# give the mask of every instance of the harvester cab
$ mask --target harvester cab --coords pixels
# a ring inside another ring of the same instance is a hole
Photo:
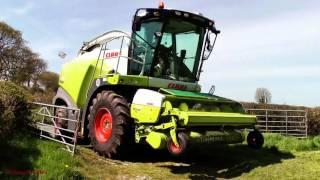
[[[188,82],[194,82],[198,81],[202,66],[203,60],[207,59],[211,51],[212,51],[216,36],[219,32],[214,26],[214,22],[200,15],[190,13],[176,10],[156,9],[138,9],[135,14],[132,29],[132,36],[133,40],[130,49],[130,57],[144,61],[144,66],[138,65],[133,61],[130,62],[128,68],[130,74],[142,74],[153,77]],[[212,33],[215,37],[212,39]]]
[[[243,141],[243,135],[236,130],[247,128],[253,129],[256,122],[255,116],[245,114],[241,104],[232,100],[214,95],[210,93],[200,93],[201,89],[198,83],[204,60],[208,59],[212,50],[219,32],[215,27],[214,21],[198,14],[178,10],[166,9],[143,8],[137,10],[134,16],[131,35],[121,31],[110,31],[87,42],[82,46],[76,59],[65,64],[61,73],[59,83],[60,87],[53,101],[54,105],[73,108],[79,108],[81,112],[81,122],[76,127],[79,131],[79,137],[88,137],[95,151],[111,158],[123,150],[132,143],[146,143],[155,149],[167,148],[172,155],[182,155],[190,144],[214,142],[234,143]],[[248,145],[259,149],[263,143],[263,136],[255,129],[248,135]],[[69,129],[75,128],[75,124],[70,123],[66,124],[58,123],[73,114],[63,111],[66,113],[56,113],[58,126]],[[60,112],[58,107],[55,112]]]
[[[177,10],[143,8],[137,10],[134,16],[131,35],[120,31],[111,31],[97,37],[90,41],[85,43],[79,52],[79,57],[85,58],[91,55],[98,56],[103,62],[96,65],[100,76],[112,73],[117,73],[123,75],[137,75],[184,82],[195,83],[199,80],[203,62],[204,60],[208,59],[214,45],[217,36],[220,31],[216,30],[213,21],[206,18],[201,15]]]

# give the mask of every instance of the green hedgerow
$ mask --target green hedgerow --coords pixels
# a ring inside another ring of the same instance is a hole
[[[29,112],[29,107],[28,102],[31,98],[31,97],[27,91],[21,87],[11,82],[5,81],[0,81],[0,139],[2,138],[6,138],[8,134],[13,133],[15,129],[23,127],[28,121]]]

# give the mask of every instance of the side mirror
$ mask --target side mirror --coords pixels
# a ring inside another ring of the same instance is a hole
[[[208,51],[212,51],[213,49],[213,45],[209,43],[208,43],[206,48],[207,48]]]
[[[217,35],[217,34],[210,31],[209,31],[207,35],[205,48],[203,56],[203,58],[201,59],[206,60],[208,59],[210,55],[213,50],[214,45],[216,41]]]

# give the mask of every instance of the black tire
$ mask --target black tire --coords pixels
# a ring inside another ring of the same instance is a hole
[[[173,142],[171,138],[167,141],[167,148],[169,152],[172,156],[179,157],[177,156],[182,156],[187,153],[186,152],[188,147],[188,135],[182,132],[179,132],[177,135],[178,142],[180,146],[181,147],[176,147]]]
[[[259,131],[255,130],[250,132],[249,133],[247,137],[247,142],[249,147],[256,149],[261,149],[264,143],[264,139],[262,134]]]
[[[111,158],[118,156],[131,141],[134,137],[132,133],[132,123],[131,119],[129,115],[129,109],[128,104],[125,98],[117,94],[112,91],[103,91],[100,93],[98,93],[92,102],[92,106],[90,106],[90,112],[88,116],[89,124],[88,123],[89,136],[93,149],[101,155]],[[102,113],[104,115],[99,115]]]

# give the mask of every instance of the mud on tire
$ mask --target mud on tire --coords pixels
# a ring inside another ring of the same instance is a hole
[[[88,116],[89,124],[88,122],[89,137],[94,150],[100,154],[105,156],[109,158],[113,158],[119,156],[124,150],[133,140],[134,134],[131,134],[133,128],[131,119],[129,113],[129,109],[128,104],[125,98],[117,94],[112,91],[103,91],[100,93],[98,93],[92,102],[92,106],[90,106],[90,112]]]

